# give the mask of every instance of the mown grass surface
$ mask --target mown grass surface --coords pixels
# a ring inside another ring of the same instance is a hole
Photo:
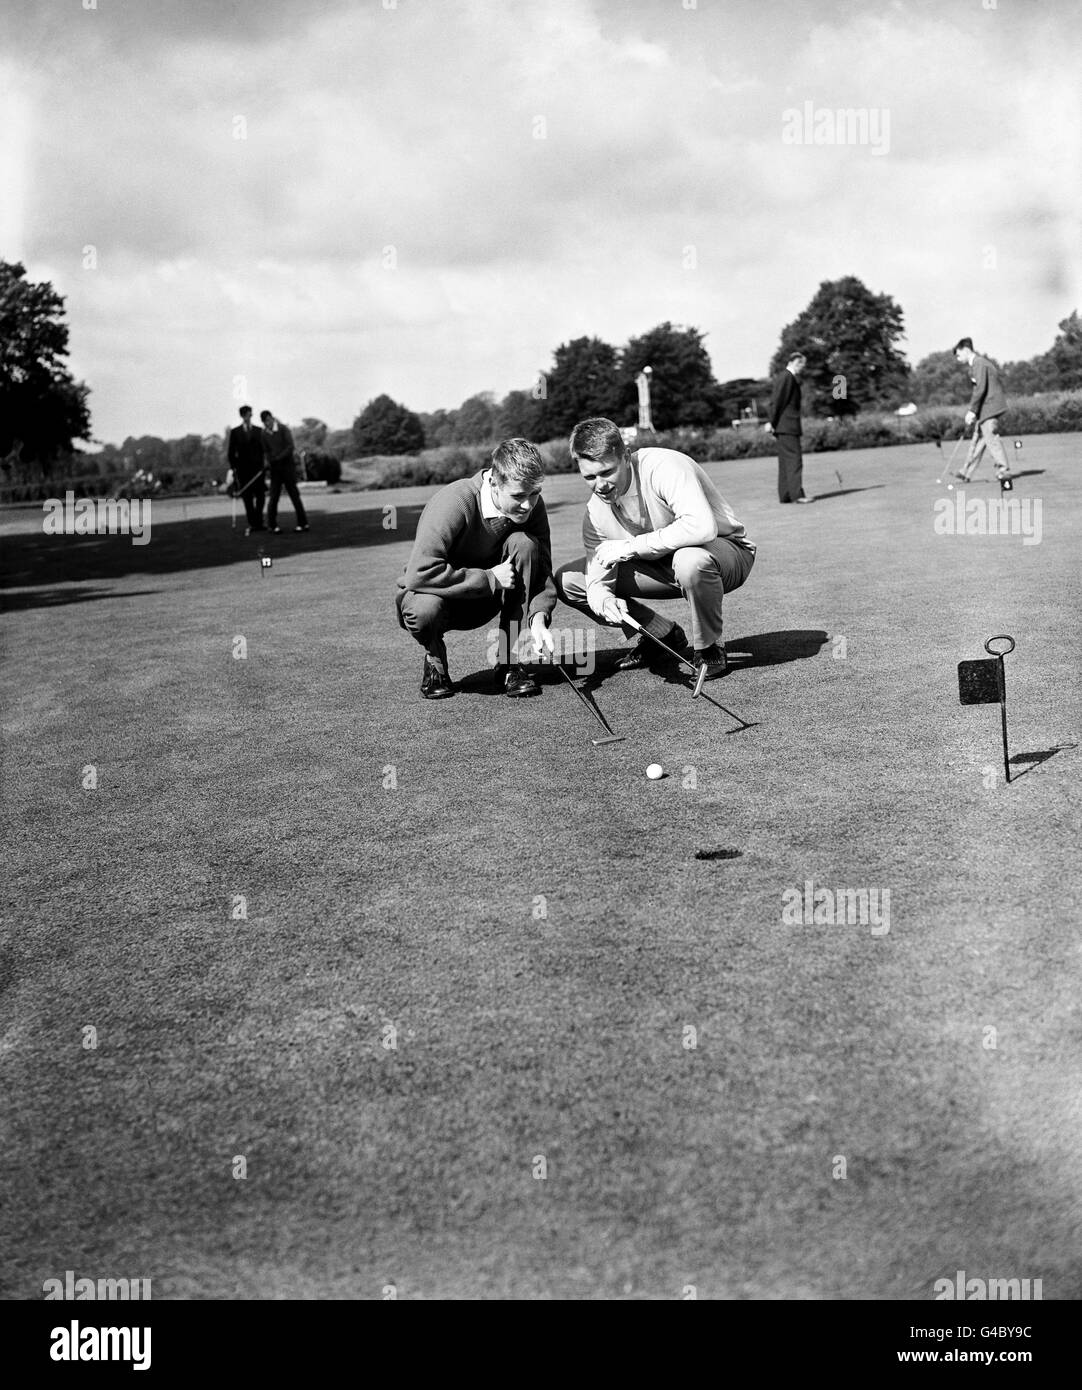
[[[600,631],[595,699],[626,742],[595,750],[589,718],[562,682],[521,703],[488,693],[485,632],[451,636],[452,673],[469,687],[441,705],[418,700],[419,650],[396,625],[391,598],[426,489],[313,502],[313,531],[267,539],[268,573],[217,502],[172,523],[160,507],[149,547],[118,537],[45,539],[24,512],[4,525],[4,795],[8,848],[0,974],[4,1092],[0,1281],[4,1296],[38,1298],[48,1276],[153,1277],[155,1298],[376,1297],[392,1282],[402,1297],[676,1297],[691,1283],[702,1297],[927,1298],[941,1275],[1043,1277],[1045,1299],[1080,1295],[1080,941],[1077,905],[1079,516],[1082,509],[1076,438],[1028,440],[1016,495],[1043,500],[1043,542],[932,533],[938,453],[930,446],[809,459],[804,475],[815,506],[778,507],[772,465],[749,461],[710,468],[761,549],[747,586],[728,600],[727,644],[737,670],[706,690],[755,726],[742,730],[675,679],[607,671],[612,634]],[[987,788],[983,768],[999,769],[998,710],[958,706],[955,665],[1000,630],[1019,641],[1007,670],[1016,783]],[[804,885],[891,890],[890,931],[782,923],[783,890]],[[546,483],[558,563],[578,555],[582,484],[565,476]]]

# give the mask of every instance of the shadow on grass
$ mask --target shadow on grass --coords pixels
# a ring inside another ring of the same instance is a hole
[[[1012,772],[1012,782],[1016,782],[1029,773],[1049,760],[1058,752],[1076,748],[1078,743],[1068,743],[1045,750],[1016,754],[1009,759],[1012,770],[1016,765],[1030,764],[1016,774]]]
[[[829,639],[828,634],[821,630],[786,630],[753,635],[726,642],[725,649],[732,671],[760,666],[769,666],[816,657]]]
[[[830,638],[823,630],[790,630],[753,635],[725,644],[731,672],[758,666],[769,666],[815,657]],[[615,672],[615,664],[627,649],[623,645],[595,652],[595,669],[577,686],[592,702],[594,693],[613,675],[633,677],[636,673]],[[494,682],[493,666],[485,666],[469,673],[455,682],[457,689],[465,694],[502,695]],[[662,666],[651,676],[655,679],[660,676],[666,683],[691,686],[691,673],[673,662]],[[564,684],[562,678],[546,663],[533,668],[540,685]],[[700,696],[732,715],[712,694],[719,683],[714,681]],[[581,678],[582,672],[573,663],[568,674]],[[754,723],[732,714],[744,727],[753,727]]]
[[[0,596],[0,611],[21,611],[35,608],[56,607],[69,604],[119,598],[129,599],[154,594],[156,590],[143,590],[120,592],[111,590],[74,588],[45,588],[41,589],[14,590]]]
[[[817,504],[822,501],[844,496],[869,490],[873,490],[885,487],[885,484],[875,484],[862,487],[856,487],[845,489],[841,489],[826,493],[817,493],[810,499],[813,504]]]
[[[412,541],[422,507],[419,503],[388,510],[382,507],[345,512],[311,512],[309,533],[294,533],[292,509],[286,506],[280,514],[281,535],[262,532],[245,537],[242,518],[232,530],[229,514],[188,520],[153,521],[149,544],[137,545],[127,535],[46,535],[40,532],[5,536],[0,561],[0,588],[20,588],[90,580],[113,579],[132,574],[162,574],[252,561],[260,549],[275,559],[332,549]],[[395,522],[393,530],[384,525],[389,519]]]

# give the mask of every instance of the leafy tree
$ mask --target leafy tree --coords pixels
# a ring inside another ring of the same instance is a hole
[[[46,474],[58,456],[71,453],[74,439],[89,439],[91,425],[87,402],[89,387],[75,382],[64,361],[67,355],[69,331],[63,320],[64,300],[48,282],[29,283],[23,264],[0,261],[0,457],[11,455],[37,462]]]
[[[328,426],[322,421],[314,417],[305,417],[299,426],[294,427],[293,432],[294,439],[297,449],[321,449],[325,444],[328,433]]]
[[[385,454],[390,455],[416,453],[424,447],[425,439],[422,425],[418,416],[384,393],[369,402],[353,424],[353,434],[355,446],[361,455]]]
[[[496,416],[496,432],[499,438],[520,437],[536,442],[548,439],[549,433],[546,423],[546,400],[527,390],[516,390],[509,393],[498,406]]]
[[[343,458],[351,454],[355,449],[355,442],[352,427],[330,430],[324,442],[324,447],[335,454],[338,458]]]
[[[744,410],[751,407],[755,418],[764,418],[768,415],[772,392],[772,381],[768,378],[737,378],[718,385],[719,423],[728,424],[741,418]]]
[[[1048,391],[1050,387],[1045,354],[1026,361],[1010,362],[1003,365],[1001,376],[1004,388],[1009,396],[1026,396]]]
[[[128,472],[142,471],[157,474],[171,462],[169,445],[164,439],[155,436],[127,437],[119,448],[123,466]]]
[[[558,346],[554,353],[554,365],[547,378],[544,417],[550,436],[568,434],[579,420],[592,416],[614,417],[620,408],[620,384],[618,372],[618,355],[615,348],[597,338],[582,337]]]
[[[469,444],[484,444],[494,442],[496,437],[496,407],[494,395],[490,392],[484,392],[473,396],[464,401],[455,414],[453,442]]]
[[[1076,309],[1058,325],[1060,331],[1052,346],[1044,358],[1043,365],[1047,378],[1047,384],[1037,389],[1052,390],[1074,390],[1082,388],[1082,322]]]
[[[920,405],[944,405],[966,403],[971,387],[966,369],[956,360],[952,349],[933,352],[922,359],[913,370],[909,379],[909,395],[911,400]]]
[[[419,415],[424,432],[427,447],[442,447],[453,443],[457,416],[457,411],[442,408],[430,413],[423,413]]]
[[[826,415],[850,413],[858,409],[890,409],[908,398],[909,365],[895,345],[904,334],[903,311],[889,295],[874,295],[857,277],[849,276],[833,282],[823,281],[806,309],[782,330],[781,341],[769,367],[772,375],[784,368],[791,352],[800,350],[808,357],[802,378],[812,411]]]
[[[652,368],[650,394],[652,423],[658,432],[679,427],[708,425],[720,418],[721,403],[709,356],[704,345],[704,335],[694,328],[679,328],[666,321],[640,337],[631,339],[623,349],[620,362],[621,394],[621,416],[629,423],[636,421],[638,395],[634,380],[646,365]]]

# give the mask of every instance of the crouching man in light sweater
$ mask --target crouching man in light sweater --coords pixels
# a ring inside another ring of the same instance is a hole
[[[629,614],[649,632],[677,651],[690,646],[696,664],[706,663],[708,679],[726,672],[726,655],[721,641],[723,596],[742,585],[753,565],[756,549],[729,506],[699,464],[679,451],[648,447],[630,453],[616,425],[606,418],[592,418],[575,425],[569,449],[582,477],[592,490],[583,522],[584,557],[561,569],[554,578],[562,601],[606,624],[621,625],[629,638],[635,630],[622,621]],[[648,608],[642,599],[682,597],[689,606],[690,643],[682,628]],[[619,671],[657,665],[661,649],[642,635],[617,663]]]

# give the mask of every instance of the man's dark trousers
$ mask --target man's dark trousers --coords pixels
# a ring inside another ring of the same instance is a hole
[[[254,530],[263,529],[263,508],[266,494],[264,476],[262,469],[247,477],[235,471],[235,489],[239,491],[243,501],[248,525]]]
[[[475,598],[445,598],[437,593],[425,593],[409,590],[399,592],[396,597],[400,625],[412,634],[428,652],[436,652],[446,631],[472,630],[482,626],[499,614],[499,626],[503,635],[499,664],[509,664],[511,646],[522,625],[530,601],[544,585],[544,577],[534,578],[540,549],[537,541],[524,531],[511,531],[501,550],[501,560],[514,560],[516,583],[511,590],[498,589],[492,595]]]
[[[277,524],[277,513],[280,496],[284,488],[295,510],[297,526],[304,526],[308,524],[305,510],[297,487],[295,465],[293,461],[280,463],[272,462],[270,466],[271,472],[270,495],[267,510],[267,526],[273,530]]]
[[[801,436],[792,434],[776,434],[779,470],[778,475],[779,501],[783,503],[795,501],[804,496],[802,484],[802,453]]]

